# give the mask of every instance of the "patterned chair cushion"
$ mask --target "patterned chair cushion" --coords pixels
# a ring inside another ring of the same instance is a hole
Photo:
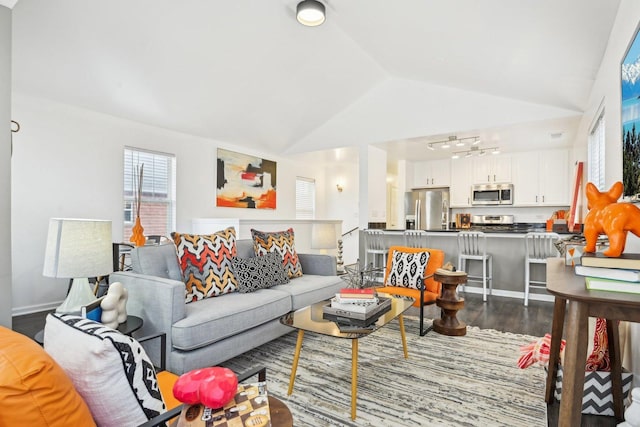
[[[133,425],[138,425],[166,411],[166,407],[159,389],[154,367],[143,348],[136,340],[102,324],[78,316],[66,314],[49,314],[46,320],[44,336],[44,348],[66,373],[88,406],[97,425],[103,427]]]
[[[424,278],[425,269],[429,259],[429,252],[425,251],[419,252],[405,252],[393,251],[392,264],[386,279],[385,286],[398,286],[407,287],[415,289],[419,289],[418,284],[422,282]]]
[[[285,269],[289,278],[299,277],[303,275],[302,267],[295,249],[294,238],[294,230],[290,227],[288,230],[276,232],[262,232],[251,228],[251,232],[254,244],[254,251],[257,256],[261,256],[271,252],[275,252],[279,254],[282,260]]]
[[[235,227],[230,227],[224,230],[208,235],[200,235],[172,233],[177,250],[178,258],[183,275],[183,279],[186,285],[186,303],[237,291],[237,281],[233,273],[232,260],[237,255]]]
[[[289,283],[290,280],[285,270],[280,257],[277,253],[272,252],[262,256],[258,256],[244,259],[238,258],[234,258],[233,263],[234,273],[238,281],[238,288],[239,292],[244,293],[252,292],[259,289],[269,288],[276,285]]]

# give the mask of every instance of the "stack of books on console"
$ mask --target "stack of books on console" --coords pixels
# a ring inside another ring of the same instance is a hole
[[[600,253],[586,253],[581,258],[581,265],[575,266],[575,271],[577,275],[585,276],[586,288],[592,290],[640,294],[640,254],[624,253],[619,257],[607,257]]]
[[[373,288],[360,289],[356,288],[344,288],[331,299],[331,302],[323,307],[323,317],[337,323],[342,332],[357,332],[358,329],[367,328],[373,328],[373,325],[381,315],[385,313],[391,309],[391,299],[378,296]]]

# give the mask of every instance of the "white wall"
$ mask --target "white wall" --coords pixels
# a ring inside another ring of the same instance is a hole
[[[605,183],[608,188],[616,181],[622,181],[622,158],[621,101],[620,65],[627,48],[635,33],[640,19],[640,2],[632,0],[623,0],[620,5],[615,23],[590,97],[588,107],[582,119],[576,140],[576,150],[579,159],[587,160],[586,152],[588,133],[602,104],[605,111],[606,136],[605,171]]]
[[[359,206],[360,192],[359,173],[360,169],[358,148],[352,147],[341,149],[333,150],[335,157],[332,161],[328,162],[325,170],[326,182],[325,194],[326,206],[326,219],[332,219],[337,218],[342,219],[342,228],[341,235],[359,226]],[[358,229],[356,231],[342,237],[343,243],[343,260],[345,264],[351,264],[356,262],[358,258],[359,236]],[[338,191],[336,187],[337,182],[341,184],[343,188],[342,192]]]
[[[122,241],[122,201],[123,147],[130,146],[175,154],[177,163],[177,230],[191,230],[191,218],[224,217],[246,219],[295,219],[295,176],[300,175],[315,178],[321,183],[324,172],[319,165],[298,162],[266,153],[248,152],[241,147],[149,126],[22,94],[13,94],[13,117],[22,124],[22,130],[14,136],[11,221],[13,264],[13,289],[12,306],[14,315],[56,307],[64,297],[67,288],[66,281],[42,277],[42,269],[45,241],[49,217],[97,218],[113,220],[113,241]],[[216,149],[220,147],[278,161],[277,210],[256,210],[215,207],[215,181]],[[318,206],[325,207],[324,192],[319,192]]]
[[[387,206],[386,198],[387,196],[387,184],[386,180],[387,174],[387,158],[386,151],[376,147],[368,146],[367,149],[368,156],[366,181],[368,197],[368,209],[366,217],[369,222],[386,222],[387,218],[386,210]],[[361,182],[361,187],[364,185]]]
[[[11,274],[11,158],[10,150],[11,140],[11,131],[8,125],[11,119],[11,27],[12,19],[11,10],[0,5],[0,123],[2,123],[0,135],[0,232],[3,237],[0,246],[0,293],[2,297],[0,301],[0,325],[11,328],[12,323],[11,312],[12,279]]]
[[[617,181],[622,181],[622,147],[621,114],[620,64],[628,46],[634,36],[640,20],[640,3],[635,0],[622,0],[618,12],[615,24],[589,100],[589,106],[581,122],[575,148],[576,158],[586,160],[586,150],[588,134],[596,115],[603,105],[605,110],[605,138],[606,142],[605,163],[605,183],[607,188]],[[638,351],[638,342],[640,342],[640,326],[636,323],[631,323],[629,337],[634,346],[632,353],[630,349],[622,349],[623,355],[630,357],[623,361],[626,367],[634,372],[634,386],[640,386],[640,355]],[[629,234],[626,247],[626,252],[640,252],[640,239]]]

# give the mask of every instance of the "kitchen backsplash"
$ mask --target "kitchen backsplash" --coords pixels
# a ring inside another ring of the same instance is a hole
[[[451,218],[455,218],[455,213],[469,213],[473,215],[514,215],[514,223],[544,223],[560,207],[501,207],[489,206],[486,207],[453,208],[451,214]],[[586,212],[582,214],[583,219]],[[569,209],[568,205],[565,209]]]

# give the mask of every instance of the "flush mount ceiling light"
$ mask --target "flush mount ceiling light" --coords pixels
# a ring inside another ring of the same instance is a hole
[[[325,20],[325,6],[321,2],[314,0],[305,0],[297,4],[296,15],[298,22],[306,26],[320,26]]]

